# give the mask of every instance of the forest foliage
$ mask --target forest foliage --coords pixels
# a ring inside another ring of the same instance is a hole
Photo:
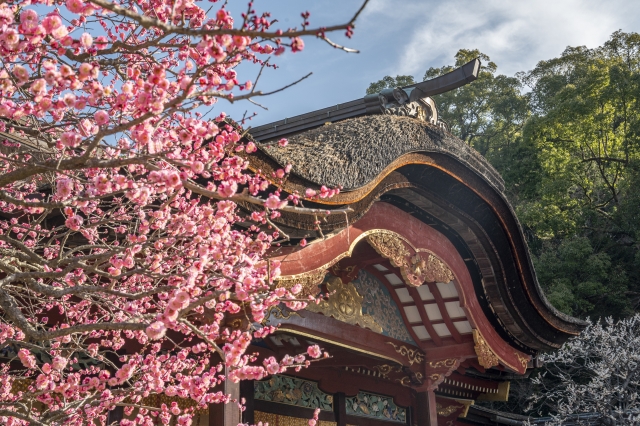
[[[568,47],[559,57],[540,61],[534,69],[511,76],[498,73],[498,66],[478,50],[459,50],[454,65],[428,69],[422,79],[427,80],[446,73],[476,57],[483,61],[479,77],[474,83],[435,97],[440,115],[454,133],[486,157],[505,179],[507,196],[512,203],[523,226],[534,261],[540,283],[552,304],[565,313],[580,317],[626,317],[637,311],[640,305],[640,138],[640,34],[617,31],[604,44],[596,48]],[[413,76],[386,77],[368,87],[367,93],[374,93],[383,88],[412,84]]]

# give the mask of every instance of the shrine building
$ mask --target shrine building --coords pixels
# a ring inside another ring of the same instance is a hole
[[[211,425],[266,422],[271,426],[306,426],[317,407],[321,426],[375,426],[412,425],[519,424],[517,417],[506,417],[474,404],[481,401],[508,401],[510,381],[536,366],[536,353],[558,349],[567,339],[580,333],[585,323],[556,311],[548,302],[539,285],[520,224],[504,192],[504,181],[486,159],[448,131],[431,96],[468,84],[476,78],[481,64],[476,60],[444,76],[405,88],[389,89],[358,100],[254,128],[250,131],[260,150],[250,158],[252,169],[268,176],[291,163],[291,174],[284,182],[272,181],[286,194],[305,194],[306,188],[341,187],[341,193],[330,198],[303,199],[303,207],[336,212],[325,218],[286,212],[273,221],[291,240],[271,254],[271,261],[281,261],[282,275],[275,285],[287,287],[302,283],[304,295],[328,295],[322,302],[295,313],[282,305],[271,309],[263,324],[280,326],[276,333],[254,342],[248,351],[279,358],[304,352],[309,345],[318,344],[332,356],[303,369],[236,386],[229,383],[227,391],[247,400],[241,420],[237,411],[220,406],[210,416]],[[288,138],[287,147],[277,146],[280,138]]]

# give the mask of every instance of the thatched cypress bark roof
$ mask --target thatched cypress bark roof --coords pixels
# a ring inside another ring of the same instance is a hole
[[[272,142],[262,143],[261,149],[280,164],[292,164],[294,174],[319,185],[342,186],[344,190],[353,190],[364,186],[375,179],[386,167],[403,155],[414,152],[435,153],[444,154],[452,157],[480,175],[502,193],[504,189],[504,182],[496,170],[476,151],[460,140],[441,128],[412,118],[389,115],[369,115],[332,123],[287,137],[290,144],[283,148]]]

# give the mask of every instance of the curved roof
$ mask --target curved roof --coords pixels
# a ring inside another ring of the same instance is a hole
[[[445,235],[454,245],[464,259],[474,282],[476,294],[486,315],[504,338],[530,353],[559,347],[570,337],[579,333],[585,324],[556,310],[547,300],[538,283],[520,223],[504,193],[504,182],[498,173],[480,154],[442,128],[417,119],[390,115],[370,115],[346,119],[287,136],[289,143],[285,148],[266,141],[260,144],[261,153],[251,159],[252,167],[268,173],[287,164],[292,164],[291,176],[281,185],[286,191],[303,193],[306,187],[342,186],[342,193],[330,199],[306,200],[304,206],[327,208],[349,206],[353,211],[347,215],[330,215],[322,226],[324,232],[336,231],[361,218],[375,201],[389,203],[413,215]],[[313,217],[284,213],[278,221],[289,230],[314,230]]]
[[[373,115],[349,119],[335,123],[327,123],[323,126],[287,137],[289,144],[285,147],[263,144],[261,148],[279,164],[292,164],[293,173],[313,183],[331,186],[342,186],[344,190],[351,191],[360,189],[375,180],[391,165],[406,154],[417,152],[439,153],[450,156],[482,176],[500,192],[504,191],[504,182],[496,170],[478,153],[461,140],[441,128],[426,124],[414,118],[389,115]]]
[[[559,312],[547,300],[538,282],[521,226],[504,192],[504,181],[484,157],[447,131],[439,119],[435,103],[428,96],[468,84],[477,77],[480,62],[476,59],[450,73],[413,86],[384,90],[375,95],[254,128],[251,132],[261,143],[259,154],[250,158],[252,168],[269,174],[291,163],[291,174],[278,186],[291,193],[305,194],[306,188],[325,186],[342,188],[340,194],[329,199],[304,200],[305,206],[325,209],[349,207],[350,213],[329,215],[322,224],[323,234],[316,231],[315,216],[283,213],[277,222],[293,237],[321,236],[347,227],[362,218],[375,201],[388,203],[409,213],[446,236],[463,258],[472,277],[476,294],[485,314],[502,336],[529,353],[560,347],[570,336],[579,334],[586,323]],[[285,136],[290,143],[284,148],[273,141]]]

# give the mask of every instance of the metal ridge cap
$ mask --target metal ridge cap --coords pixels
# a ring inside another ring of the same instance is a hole
[[[286,118],[259,126],[253,128],[249,131],[254,136],[265,133],[272,129],[285,128],[290,126],[303,124],[302,122],[306,120],[316,121],[322,118],[331,118],[331,113],[342,113],[348,110],[352,110],[364,114],[366,111],[364,99],[357,99],[355,100],[338,104],[295,116]]]
[[[358,99],[272,122],[250,129],[251,135],[257,140],[286,135],[291,127],[296,127],[296,132],[320,126],[326,122],[331,122],[362,115],[379,114],[385,112],[385,106],[390,102],[394,105],[402,105],[423,99],[461,87],[477,79],[481,65],[480,60],[477,58],[448,73],[433,79],[394,89],[385,89],[376,94],[370,94]],[[344,110],[351,110],[344,114]]]

